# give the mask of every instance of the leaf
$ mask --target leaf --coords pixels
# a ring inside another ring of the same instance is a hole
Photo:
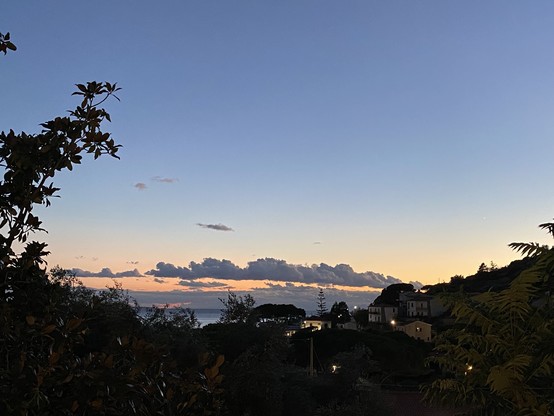
[[[56,325],[55,324],[51,324],[42,329],[41,333],[44,334],[48,334],[52,332],[56,329]]]
[[[206,378],[211,380],[212,379],[217,375],[219,371],[217,367],[213,366],[215,367],[207,368],[204,371]]]
[[[96,409],[98,409],[102,406],[103,402],[101,398],[99,398],[90,402],[91,406]]]
[[[543,230],[547,230],[554,238],[554,223],[544,223],[539,225],[539,228]]]
[[[84,319],[74,318],[72,319],[71,319],[67,322],[66,326],[69,331],[72,331],[80,326]]]
[[[514,242],[507,245],[511,248],[517,252],[521,253],[522,256],[526,256],[531,257],[541,254],[548,250],[548,249],[544,247],[538,243],[528,243]]]
[[[27,316],[26,317],[26,321],[29,326],[33,326],[35,324],[36,320],[34,316],[30,315],[29,315]]]
[[[114,359],[113,354],[111,354],[106,358],[104,362],[104,366],[108,368],[113,368]]]
[[[52,352],[49,358],[49,363],[50,365],[54,365],[59,361],[60,355],[60,354],[56,352]]]

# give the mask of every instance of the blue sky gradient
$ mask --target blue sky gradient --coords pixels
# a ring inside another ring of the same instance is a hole
[[[358,273],[370,271],[406,281],[432,283],[474,273],[481,262],[504,264],[519,257],[506,246],[513,241],[549,241],[535,226],[552,218],[554,210],[552,156],[554,148],[554,3],[547,1],[521,2],[365,1],[201,1],[44,2],[36,0],[3,4],[0,16],[0,32],[10,32],[19,50],[1,59],[0,129],[39,132],[38,124],[63,113],[77,103],[70,95],[74,84],[93,80],[119,82],[121,102],[108,103],[113,122],[108,127],[122,147],[121,160],[86,161],[80,169],[55,179],[63,197],[41,212],[52,254],[48,263],[95,272],[107,267],[117,273],[137,268],[143,274],[163,262],[183,267],[206,258],[227,259],[242,268],[256,259],[275,258],[295,265],[348,264]],[[231,232],[198,226],[224,224]]]

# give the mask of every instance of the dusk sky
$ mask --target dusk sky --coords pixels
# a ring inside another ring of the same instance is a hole
[[[553,168],[554,140],[554,2],[550,1],[231,1],[31,1],[5,2],[0,9],[0,33],[10,32],[18,50],[0,58],[0,129],[39,133],[39,124],[74,108],[78,101],[71,95],[75,84],[93,80],[119,83],[121,103],[113,100],[105,104],[114,121],[105,127],[122,146],[120,159],[87,160],[77,169],[54,178],[62,196],[49,207],[38,211],[48,233],[34,236],[49,243],[48,265],[73,269],[90,287],[104,287],[117,277],[141,303],[181,303],[197,308],[217,306],[227,290],[252,290],[257,302],[292,303],[315,310],[317,286],[326,287],[327,301],[346,300],[348,304],[366,306],[385,286],[399,281],[433,284],[457,274],[472,275],[482,262],[504,265],[520,257],[507,246],[512,241],[551,242],[536,226],[554,217]]]

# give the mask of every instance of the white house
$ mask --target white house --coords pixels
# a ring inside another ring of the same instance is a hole
[[[378,305],[374,306],[369,306],[368,311],[368,322],[372,323],[389,323],[398,316],[399,309],[397,306],[387,305]]]
[[[399,300],[401,308],[403,313],[402,316],[411,317],[431,317],[431,296],[416,292],[402,292],[399,296]]]
[[[431,342],[432,336],[432,325],[428,323],[417,320],[409,322],[395,322],[393,325],[394,330],[403,332],[412,338],[419,339],[426,342]]]

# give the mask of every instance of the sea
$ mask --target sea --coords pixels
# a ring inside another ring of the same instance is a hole
[[[197,309],[193,309],[201,327],[203,327],[209,324],[216,323],[221,315],[221,309],[207,309],[199,308]],[[139,312],[138,312],[140,316],[144,317],[150,308],[148,307],[140,307]],[[172,313],[171,312],[172,308],[168,308],[168,312]]]
[[[199,322],[201,327],[217,322],[221,315],[221,309],[194,309],[197,318]]]

